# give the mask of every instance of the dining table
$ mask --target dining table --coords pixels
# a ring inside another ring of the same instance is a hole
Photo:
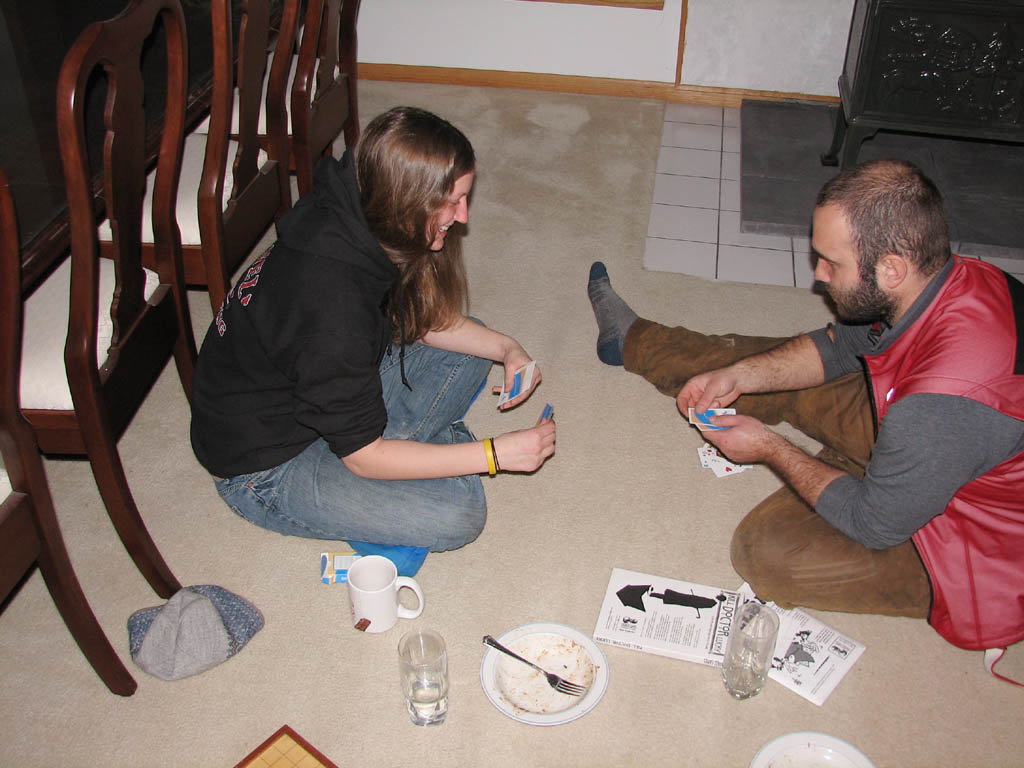
[[[7,174],[17,213],[22,259],[22,292],[27,293],[68,255],[70,237],[68,210],[57,130],[56,103],[57,82],[64,57],[82,31],[92,22],[114,17],[127,6],[127,0],[0,0],[0,70],[3,84],[0,88],[0,165]],[[186,109],[186,131],[193,127],[208,113],[212,88],[212,33],[209,0],[182,0],[187,33],[189,86]],[[146,92],[145,102],[147,159],[154,162],[158,148],[162,118],[165,46],[159,29],[143,48],[141,63]],[[87,129],[86,140],[92,167],[97,167],[102,145],[101,119],[106,94],[103,84],[89,87],[85,104]],[[271,2],[272,36],[279,24],[283,0]],[[97,220],[102,220],[103,212],[98,179],[95,198]],[[237,40],[238,24],[236,15],[234,32]]]

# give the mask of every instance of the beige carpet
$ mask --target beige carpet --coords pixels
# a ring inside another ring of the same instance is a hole
[[[57,508],[83,587],[108,635],[139,681],[138,693],[127,699],[109,695],[69,637],[38,575],[31,577],[0,618],[1,766],[233,766],[285,722],[340,766],[746,766],[765,742],[790,731],[821,731],[852,742],[880,766],[1010,766],[1024,763],[1024,692],[986,675],[980,654],[956,650],[921,621],[824,613],[819,618],[866,645],[867,652],[822,708],[773,683],[748,702],[732,701],[712,668],[605,646],[611,683],[597,708],[572,723],[548,728],[527,726],[498,713],[480,688],[481,637],[535,621],[560,622],[590,634],[613,566],[722,587],[740,585],[727,556],[731,531],[748,509],[780,484],[764,467],[721,480],[697,465],[698,434],[676,414],[673,402],[636,377],[596,361],[596,330],[584,289],[589,264],[598,257],[607,263],[615,285],[642,315],[703,330],[791,334],[825,322],[822,301],[800,289],[709,282],[640,268],[663,115],[661,102],[533,92],[362,82],[359,103],[364,120],[397,103],[420,105],[444,115],[468,132],[480,161],[466,246],[474,315],[516,336],[541,364],[545,381],[530,403],[500,415],[486,395],[473,406],[467,422],[479,437],[530,425],[547,401],[557,408],[558,453],[535,475],[485,478],[491,516],[480,539],[459,551],[429,556],[418,577],[426,593],[426,610],[416,624],[437,628],[449,643],[452,682],[448,722],[425,730],[410,725],[399,694],[395,648],[400,630],[370,636],[351,629],[346,588],[318,582],[319,553],[330,544],[270,534],[231,515],[188,447],[188,410],[172,367],[168,369],[120,444],[129,477],[153,536],[183,584],[218,584],[243,595],[264,611],[266,626],[237,657],[199,676],[170,684],[146,675],[128,659],[125,623],[131,611],[160,603],[131,564],[104,514],[87,463],[48,461]],[[197,332],[204,333],[211,314],[203,294],[192,296]],[[1005,669],[1024,678],[1024,655],[1014,648]]]

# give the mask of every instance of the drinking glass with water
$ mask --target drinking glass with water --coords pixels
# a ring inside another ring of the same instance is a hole
[[[737,610],[733,620],[722,668],[723,681],[726,688],[733,697],[742,700],[756,695],[762,688],[766,680],[776,643],[780,620],[775,611],[755,600],[746,603]]]
[[[418,725],[435,725],[443,723],[447,713],[449,680],[448,676],[446,648],[443,638],[434,631],[426,629],[412,629],[399,640],[398,649],[401,684],[411,721]]]

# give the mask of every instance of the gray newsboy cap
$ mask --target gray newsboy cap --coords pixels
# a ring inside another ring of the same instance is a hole
[[[213,585],[199,585],[180,589],[164,605],[138,610],[129,617],[128,624],[131,656],[137,665],[148,673],[165,680],[176,680],[200,673],[226,660],[238,652],[264,624],[263,616],[257,608],[243,598],[221,587]]]

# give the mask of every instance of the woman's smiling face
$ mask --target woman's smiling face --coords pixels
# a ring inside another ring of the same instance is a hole
[[[474,172],[470,171],[456,180],[450,193],[446,204],[435,216],[436,233],[429,247],[433,251],[437,251],[443,248],[447,231],[454,222],[468,223],[468,195],[472,187],[474,179]]]

